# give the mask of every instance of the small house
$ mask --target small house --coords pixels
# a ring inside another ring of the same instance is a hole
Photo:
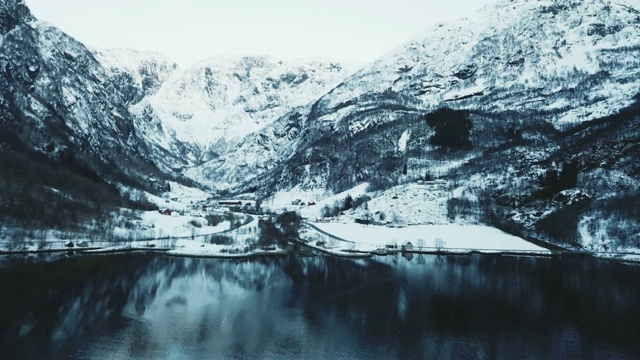
[[[402,245],[402,251],[409,252],[413,251],[414,250],[414,246],[413,245],[409,240]]]
[[[383,247],[381,247],[374,250],[373,253],[377,255],[387,255],[388,253],[387,249]]]
[[[190,212],[190,216],[195,217],[204,217],[204,213],[202,211],[198,210],[193,210]]]
[[[390,243],[386,245],[386,249],[389,251],[395,251],[399,250],[399,247],[397,243]]]
[[[172,214],[172,210],[170,209],[166,209],[162,211],[161,214],[164,215],[171,216]]]
[[[447,184],[447,182],[443,180],[435,180],[431,181],[425,181],[424,184],[426,186],[433,189],[440,189],[446,186]]]

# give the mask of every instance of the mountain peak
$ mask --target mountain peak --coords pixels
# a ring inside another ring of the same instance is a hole
[[[152,51],[143,51],[127,48],[109,48],[89,47],[90,50],[103,66],[108,67],[120,67],[135,68],[144,62],[150,62],[154,61],[160,63],[169,64],[174,68],[178,68],[177,63],[160,53]]]
[[[158,92],[163,83],[173,74],[180,71],[179,67],[176,63],[160,53],[154,52],[145,52],[125,48],[107,49],[92,48],[91,51],[96,60],[104,67],[111,78],[123,94],[126,104],[136,104],[146,96],[152,95]]]

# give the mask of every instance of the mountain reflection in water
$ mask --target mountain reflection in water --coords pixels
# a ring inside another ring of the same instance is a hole
[[[639,358],[640,291],[636,283],[640,267],[586,259],[559,259],[491,256],[416,256],[410,261],[399,256],[359,260],[347,260],[322,256],[230,261],[133,254],[105,256],[85,256],[47,263],[15,265],[0,269],[0,357],[27,358],[363,358]]]

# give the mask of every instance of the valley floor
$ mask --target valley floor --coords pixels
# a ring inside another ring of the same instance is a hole
[[[459,253],[474,251],[490,253],[501,252],[509,252],[549,254],[548,250],[496,229],[484,226],[470,225],[420,225],[397,228],[349,223],[335,223],[305,223],[300,235],[301,240],[314,247],[320,242],[322,250],[344,254],[344,251],[372,252],[392,245],[399,249],[409,241],[416,251],[439,251]],[[126,240],[109,241],[96,239],[67,239],[53,232],[47,234],[45,239],[27,238],[18,247],[6,239],[0,242],[0,251],[27,252],[69,250],[66,246],[69,242],[74,243],[74,249],[81,245],[80,249],[90,252],[111,252],[127,250],[168,250],[169,254],[188,256],[234,257],[251,255],[255,252],[248,250],[248,244],[258,236],[258,219],[252,218],[250,222],[236,229],[230,229],[230,222],[224,222],[214,226],[206,226],[195,228],[189,224],[195,219],[189,216],[173,217],[160,215],[156,212],[147,212],[142,215],[141,221],[148,230],[138,233],[137,237]],[[211,236],[222,235],[227,237],[229,243],[225,245],[212,243]],[[125,229],[117,229],[121,239],[127,238]]]
[[[449,225],[444,202],[449,191],[439,188],[430,188],[415,184],[408,184],[374,195],[365,211],[352,209],[330,222],[314,222],[306,220],[300,230],[299,241],[312,248],[339,256],[368,256],[402,251],[422,253],[503,253],[547,256],[553,253],[549,250],[491,227],[458,221]],[[238,213],[232,214],[233,224],[227,219],[214,226],[209,226],[204,218],[190,215],[166,216],[157,211],[121,215],[112,233],[91,237],[76,236],[56,231],[29,231],[0,227],[0,254],[21,253],[64,252],[71,241],[75,250],[97,253],[106,253],[141,250],[165,252],[170,255],[202,257],[235,258],[259,255],[281,255],[289,250],[273,246],[265,248],[255,246],[260,235],[259,217]],[[292,208],[306,219],[320,219],[323,206],[331,206],[345,197],[348,192],[328,197],[318,194],[289,193],[267,202],[265,207],[277,214]],[[162,210],[168,208],[187,215],[192,204],[208,200],[206,193],[172,184],[173,191],[166,198],[150,197]],[[354,222],[369,213],[379,217],[384,213],[397,220],[388,226],[364,225]],[[599,257],[624,261],[640,261],[640,251],[625,253],[592,253]],[[318,201],[315,206],[292,206],[292,201],[299,197],[306,202]],[[348,193],[355,198],[366,193],[366,186],[360,186]]]
[[[335,222],[331,223],[304,223],[300,232],[299,240],[307,246],[329,254],[344,257],[358,257],[388,254],[401,251],[410,243],[407,253],[426,253],[467,254],[471,253],[529,255],[545,256],[552,255],[552,251],[488,226],[472,225],[418,225],[395,228],[363,224]],[[132,251],[157,251],[176,256],[223,258],[243,258],[262,255],[279,255],[286,254],[288,250],[275,247],[269,248],[252,248],[247,245],[254,241],[257,232],[258,220],[254,219],[245,225],[232,230],[227,222],[200,230],[210,232],[197,235],[187,235],[185,228],[192,219],[188,217],[174,218],[167,222],[168,218],[157,218],[149,213],[145,218],[155,218],[158,222],[155,226],[163,229],[163,238],[127,241],[103,241],[79,238],[69,239],[57,237],[53,232],[49,234],[46,242],[33,238],[25,238],[18,249],[5,236],[0,239],[0,255],[13,254],[34,254],[75,250],[96,254],[105,254]],[[594,256],[605,259],[628,262],[640,262],[640,253],[593,253]],[[211,243],[211,236],[224,236],[232,241],[228,244],[219,244]],[[70,242],[74,243],[73,250],[65,246]]]

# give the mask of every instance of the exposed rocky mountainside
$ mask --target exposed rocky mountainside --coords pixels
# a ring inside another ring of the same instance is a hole
[[[146,148],[137,133],[132,117],[126,107],[127,100],[111,81],[104,69],[85,46],[51,25],[34,19],[21,1],[13,0],[5,3],[1,16],[2,22],[13,26],[3,26],[0,56],[0,63],[3,70],[0,89],[3,130],[6,136],[8,131],[30,148],[53,157],[64,154],[75,158],[106,178],[110,178],[119,172],[126,177],[137,178],[140,170],[136,165],[153,169],[153,165],[144,159]],[[12,9],[9,4],[16,4]]]
[[[640,15],[637,2],[577,0],[537,1],[516,0],[499,2],[487,6],[470,18],[437,25],[364,69],[318,102],[318,121],[337,122],[349,115],[375,108],[389,98],[399,98],[410,107],[428,108],[445,104],[455,107],[471,107],[494,113],[512,111],[526,116],[532,113],[544,115],[546,121],[559,127],[608,115],[631,103],[631,99],[637,92],[639,71],[637,53],[640,42]],[[363,120],[353,119],[351,126],[357,131],[375,123],[374,119]]]
[[[133,119],[127,108],[125,99],[87,48],[55,27],[34,19],[23,1],[11,0],[0,3],[0,127],[0,145],[2,165],[0,207],[5,214],[20,211],[28,212],[38,208],[49,216],[55,217],[54,212],[64,213],[67,207],[57,202],[79,203],[85,201],[85,196],[101,194],[102,199],[92,199],[93,203],[111,204],[109,198],[118,199],[120,195],[114,185],[121,184],[146,189],[148,176],[165,177],[148,158],[148,146],[138,135]],[[39,217],[34,213],[31,218]]]

